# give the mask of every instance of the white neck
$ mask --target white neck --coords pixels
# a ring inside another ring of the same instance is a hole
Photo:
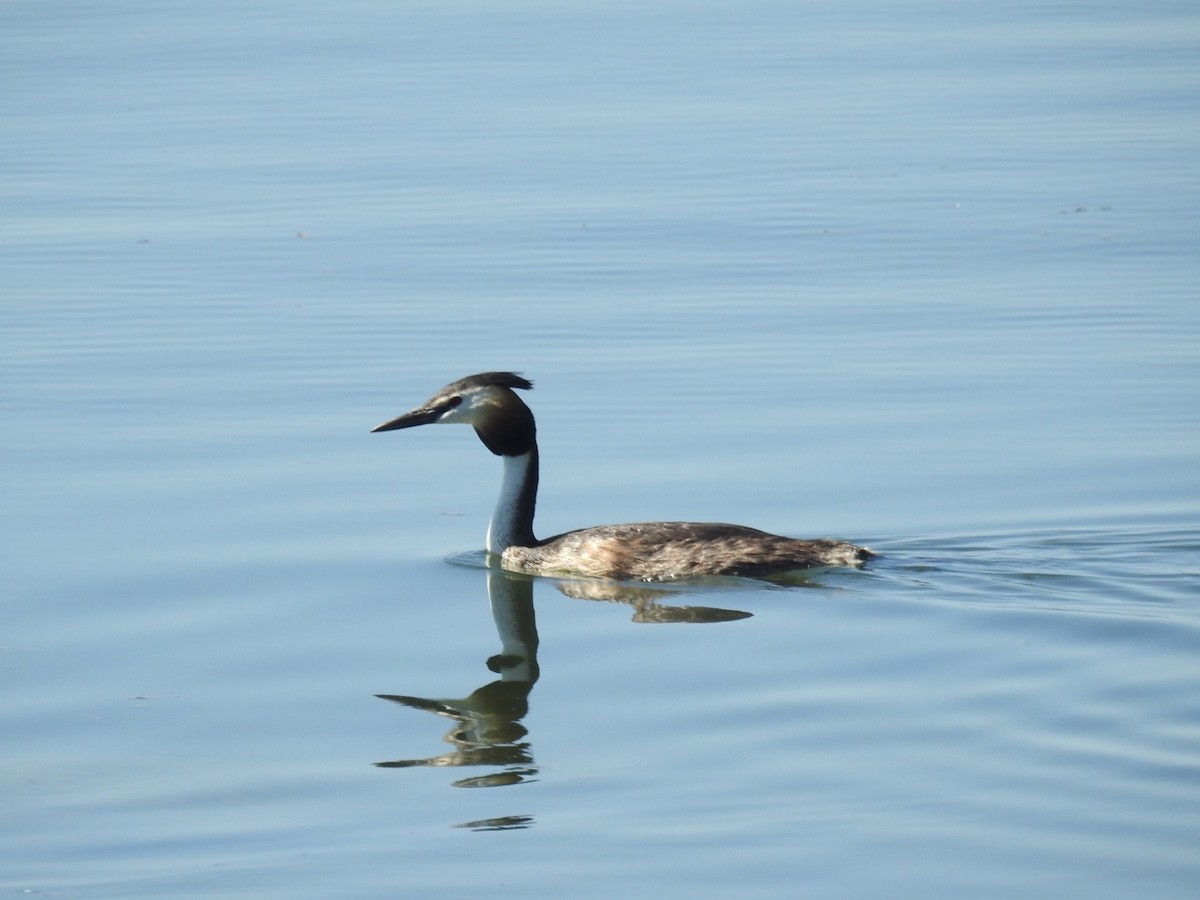
[[[538,478],[537,446],[520,456],[503,456],[503,478],[499,497],[487,532],[487,548],[489,552],[499,555],[509,546],[529,546],[534,543],[532,525]]]

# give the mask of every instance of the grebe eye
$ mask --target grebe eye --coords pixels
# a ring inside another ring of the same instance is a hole
[[[454,396],[448,401],[448,405],[450,408],[454,408],[462,404],[462,396]]]

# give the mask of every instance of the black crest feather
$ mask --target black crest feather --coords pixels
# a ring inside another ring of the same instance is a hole
[[[468,376],[447,387],[444,391],[449,391],[455,389],[464,390],[472,387],[491,386],[504,387],[514,389],[529,390],[533,389],[533,383],[517,373],[501,371],[487,372]]]

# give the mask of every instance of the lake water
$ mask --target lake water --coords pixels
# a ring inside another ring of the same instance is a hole
[[[1200,874],[1200,10],[1190,3],[546,3],[113,3],[10,3],[0,42],[0,383],[5,571],[0,630],[0,889],[61,898],[326,897],[1194,897]],[[634,591],[488,572],[479,553],[500,469],[467,428],[367,433],[455,378],[492,368],[530,376],[544,462],[538,531],[657,518],[735,521],[790,535],[852,538],[883,554],[864,571],[823,572],[786,587],[735,580]]]

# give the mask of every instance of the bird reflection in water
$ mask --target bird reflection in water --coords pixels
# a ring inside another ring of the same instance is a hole
[[[501,643],[501,651],[487,660],[488,669],[500,676],[461,699],[436,699],[394,694],[378,694],[380,698],[453,719],[454,725],[444,738],[454,748],[449,752],[429,758],[386,761],[375,764],[384,768],[489,766],[496,771],[452,782],[456,787],[495,787],[535,780],[537,771],[526,729],[521,722],[528,709],[528,697],[540,674],[537,659],[538,640],[532,595],[533,577],[488,567],[486,577],[490,604]],[[750,617],[749,612],[698,606],[674,606],[659,602],[677,592],[593,579],[559,581],[557,587],[572,598],[621,602],[634,608],[633,621],[649,623],[697,623],[730,621]],[[520,827],[524,825],[505,821],[503,828]],[[483,823],[470,823],[461,827],[482,827]]]
[[[375,765],[385,768],[483,766],[497,767],[499,771],[455,781],[457,787],[488,787],[515,784],[532,780],[537,774],[525,726],[520,723],[528,709],[528,696],[539,675],[537,659],[538,638],[533,607],[531,577],[491,569],[487,574],[488,593],[495,622],[501,642],[501,651],[487,660],[488,669],[501,676],[461,699],[435,699],[388,694],[376,696],[416,709],[425,710],[454,720],[454,725],[444,738],[454,749],[447,753],[430,758],[381,762]]]
[[[677,588],[659,588],[600,579],[564,579],[556,585],[562,594],[575,599],[624,603],[633,609],[632,621],[638,623],[714,623],[732,621],[752,617],[752,612],[704,606],[676,605],[660,602],[678,596],[680,592]],[[731,580],[726,578],[722,580],[727,588]],[[700,582],[693,580],[690,584],[694,586]]]

